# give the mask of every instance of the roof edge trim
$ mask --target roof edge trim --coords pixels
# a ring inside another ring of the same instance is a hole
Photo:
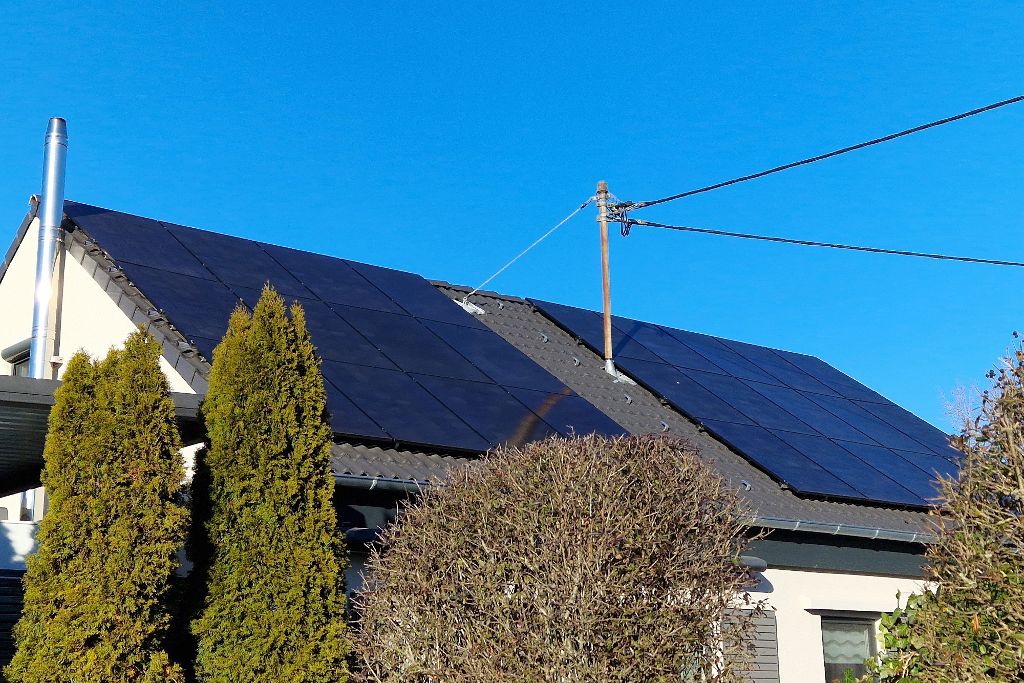
[[[37,217],[40,202],[38,196],[34,194],[29,197],[29,209],[22,221],[16,233],[15,238],[8,250],[0,267],[0,282],[2,282],[7,271],[14,257],[21,245],[31,223]]]

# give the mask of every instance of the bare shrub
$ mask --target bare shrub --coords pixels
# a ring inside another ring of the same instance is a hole
[[[552,438],[523,447],[503,449],[453,473],[445,486],[429,489],[387,532],[368,562],[367,584],[357,603],[360,616],[356,661],[362,681],[411,681],[449,683],[536,682],[737,681],[753,634],[752,619],[758,609],[734,609],[745,604],[743,585],[749,579],[737,559],[746,544],[744,514],[737,495],[683,443],[658,437]]]

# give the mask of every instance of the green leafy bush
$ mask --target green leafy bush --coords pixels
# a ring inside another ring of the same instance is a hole
[[[342,575],[346,560],[332,501],[334,481],[330,463],[332,434],[327,418],[323,379],[301,306],[293,306],[290,319],[281,297],[267,287],[251,316],[241,308],[232,315],[226,335],[215,351],[208,394],[203,406],[210,446],[200,462],[201,480],[208,480],[208,493],[202,497],[209,509],[204,526],[211,557],[197,558],[200,575],[206,577],[207,592],[201,614],[191,625],[199,646],[195,672],[199,681],[234,683],[266,682],[313,683],[346,681],[348,646]]]
[[[361,679],[374,682],[534,683],[739,681],[759,605],[744,605],[742,596],[747,574],[737,560],[746,544],[744,514],[736,494],[682,443],[654,437],[604,438],[593,436],[571,439],[552,438],[523,447],[503,449],[451,474],[444,486],[431,488],[385,532],[382,547],[374,550],[368,563],[367,583],[358,603],[357,665]]]
[[[38,551],[28,558],[23,615],[15,629],[17,653],[5,672],[10,683],[100,683],[181,681],[181,670],[170,662],[165,647],[169,618],[165,603],[176,560],[188,526],[188,513],[177,499],[184,476],[174,409],[165,378],[159,367],[160,345],[141,331],[129,337],[123,350],[112,350],[104,361],[96,363],[80,352],[71,359],[50,416],[42,479],[49,496],[49,509],[39,526]]]
[[[988,377],[995,381],[992,389],[983,393],[981,415],[966,425],[955,443],[964,454],[959,479],[942,481],[943,496],[942,515],[936,517],[938,541],[928,549],[929,581],[936,591],[915,597],[907,610],[899,610],[886,617],[886,650],[877,665],[883,680],[904,683],[959,683],[963,681],[1024,681],[1024,475],[1024,352],[1019,349]]]

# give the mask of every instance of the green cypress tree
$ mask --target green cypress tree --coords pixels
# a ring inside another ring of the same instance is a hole
[[[241,683],[279,681],[316,683],[347,680],[346,658],[349,650],[344,606],[343,571],[346,559],[337,529],[330,458],[332,434],[327,418],[324,386],[315,349],[307,331],[301,306],[292,306],[290,319],[282,298],[268,286],[251,316],[241,308],[232,315],[226,335],[215,351],[209,389],[203,408],[210,444],[203,463],[209,478],[207,540],[212,552],[207,571],[207,594],[202,612],[191,626],[199,644],[195,675],[202,682]]]
[[[50,497],[50,507],[39,527],[39,550],[28,559],[24,612],[15,629],[17,652],[6,673],[10,683],[93,683],[181,681],[180,668],[170,662],[165,647],[169,619],[165,601],[188,525],[188,511],[177,501],[184,475],[174,411],[166,380],[159,366],[161,346],[141,330],[129,337],[123,350],[112,350],[104,361],[94,363],[80,352],[70,362],[50,418],[42,480]]]

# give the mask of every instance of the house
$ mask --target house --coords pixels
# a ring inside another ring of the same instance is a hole
[[[69,201],[64,203],[63,244],[55,272],[51,375],[59,380],[65,359],[79,348],[98,356],[143,324],[164,344],[161,364],[170,382],[187,445],[203,442],[195,408],[206,389],[212,351],[234,306],[253,303],[268,280],[287,298],[303,302],[324,366],[336,443],[333,454],[338,510],[353,552],[352,585],[374,530],[390,522],[400,502],[498,443],[535,439],[551,433],[665,433],[690,440],[718,473],[736,487],[751,509],[753,527],[771,534],[750,544],[749,555],[763,561],[753,596],[766,598],[771,608],[759,625],[758,657],[749,680],[813,683],[834,679],[874,651],[878,616],[896,606],[897,595],[921,590],[923,549],[931,539],[927,516],[936,473],[954,473],[957,457],[941,432],[816,358],[620,318],[613,320],[618,375],[608,374],[600,352],[601,317],[590,311],[482,291],[463,304],[469,289],[401,272],[227,236]],[[8,513],[0,539],[0,596],[14,596],[11,582],[31,545],[31,523],[45,513],[45,494],[37,487],[45,425],[55,381],[20,377],[31,327],[39,204],[34,198],[0,269],[0,350],[0,495]],[[0,630],[10,626],[13,598],[0,599]],[[0,632],[0,652],[10,639]]]

